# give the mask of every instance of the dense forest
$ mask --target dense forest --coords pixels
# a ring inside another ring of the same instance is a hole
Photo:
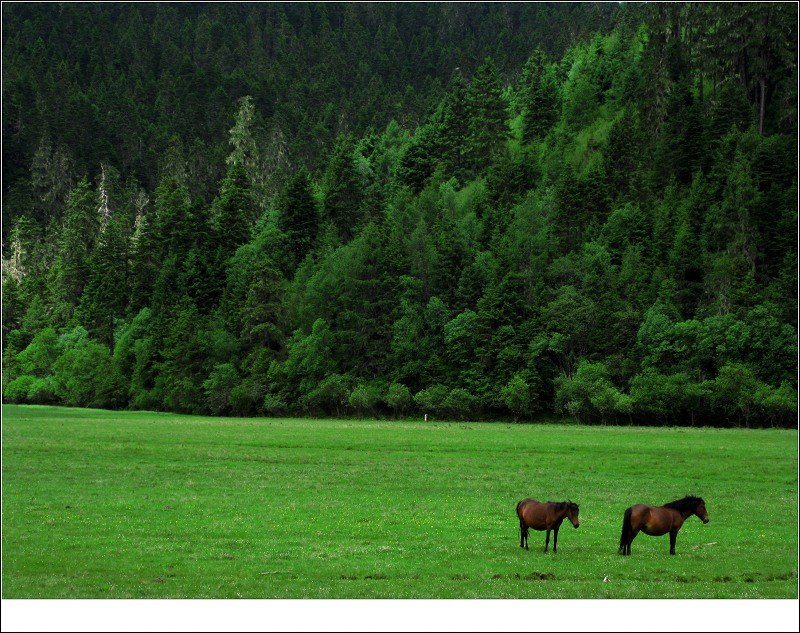
[[[793,426],[797,409],[797,4],[716,4],[6,4],[3,14],[3,401],[230,415],[432,415],[440,418],[533,420],[554,414],[592,423]]]

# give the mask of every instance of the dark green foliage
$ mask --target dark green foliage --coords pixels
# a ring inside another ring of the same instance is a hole
[[[419,128],[415,136],[404,152],[397,170],[397,177],[400,182],[410,187],[413,193],[418,194],[423,188],[427,180],[433,173],[436,164],[437,144],[435,125],[426,125]]]
[[[232,363],[225,363],[216,365],[209,376],[203,383],[203,387],[206,397],[207,408],[215,415],[224,415],[229,414],[234,406],[233,391],[241,383],[241,379],[235,367]]]
[[[458,179],[466,179],[469,164],[467,152],[467,139],[469,132],[469,120],[467,116],[466,103],[467,83],[460,71],[456,70],[450,79],[448,90],[433,116],[432,124],[436,137],[437,153],[444,173],[448,177],[454,176]]]
[[[74,306],[84,289],[90,277],[89,258],[94,248],[100,226],[100,219],[98,211],[99,198],[90,186],[87,179],[83,178],[69,194],[64,222],[59,245],[59,257],[55,267],[56,273],[57,285],[54,289],[59,299]]]
[[[304,170],[299,170],[290,181],[284,195],[279,217],[279,225],[281,229],[289,238],[296,265],[300,264],[316,239],[320,224],[320,214],[317,203],[312,190],[309,174]]]
[[[82,322],[86,324],[90,334],[113,352],[115,319],[124,313],[129,301],[127,266],[127,251],[128,245],[126,219],[119,214],[108,219],[101,228],[97,246],[88,261],[90,270],[88,282],[82,296],[80,309]]]
[[[222,182],[219,195],[212,207],[212,222],[217,243],[221,249],[223,257],[231,254],[241,245],[248,241],[251,227],[256,218],[256,204],[242,160],[231,163],[225,178]]]
[[[125,383],[118,368],[113,363],[108,347],[97,343],[88,339],[86,330],[78,327],[62,336],[61,341],[62,352],[53,366],[53,379],[55,391],[61,402],[73,406],[117,408],[126,402],[125,391]]]
[[[181,260],[190,250],[194,241],[197,227],[192,216],[190,201],[187,188],[179,179],[173,176],[167,176],[161,180],[155,192],[155,218],[153,224],[153,235],[152,242],[156,251],[156,261],[159,265],[174,256]]]
[[[797,409],[797,164],[795,59],[785,52],[796,39],[796,9],[782,5],[651,5],[604,8],[579,5],[422,5],[358,11],[347,5],[238,5],[64,8],[58,22],[37,6],[14,6],[4,13],[4,118],[6,223],[3,263],[3,386],[6,401],[140,408],[223,415],[428,415],[452,419],[501,418],[524,420],[555,412],[593,423],[792,425]],[[592,38],[559,39],[552,29],[540,39],[520,35],[535,14]],[[615,28],[606,31],[605,11],[620,15]]]
[[[409,388],[400,383],[392,383],[388,389],[385,399],[387,405],[396,415],[405,413],[408,409],[412,400]]]
[[[608,419],[630,412],[631,407],[631,397],[621,392],[611,382],[608,367],[603,363],[593,363],[582,359],[573,376],[560,376],[555,380],[556,396],[556,406],[570,413],[583,422],[598,421],[605,424]]]
[[[336,230],[339,238],[344,242],[349,241],[360,224],[363,217],[364,191],[363,184],[354,164],[354,145],[351,139],[341,135],[336,141],[327,168],[324,180],[324,206],[326,219],[332,223]]]
[[[508,122],[507,104],[503,94],[503,88],[497,67],[491,58],[486,58],[483,64],[478,67],[464,96],[464,112],[467,122],[466,136],[464,140],[464,150],[467,165],[476,171],[489,165],[504,149],[506,140],[510,133]]]
[[[519,89],[520,95],[519,101],[523,111],[523,142],[528,143],[542,139],[556,122],[558,117],[558,95],[555,77],[548,67],[542,50],[538,48],[528,60],[523,68]]]
[[[130,275],[130,311],[137,311],[148,305],[152,291],[155,278],[158,272],[154,226],[155,212],[145,215],[141,207],[136,218],[129,244],[129,259],[128,264]]]
[[[351,392],[348,400],[348,404],[359,416],[374,415],[377,411],[380,404],[383,399],[383,390],[382,385],[371,383],[362,383],[355,387]]]

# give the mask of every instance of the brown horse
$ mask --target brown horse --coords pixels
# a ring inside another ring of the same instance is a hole
[[[579,506],[571,501],[559,502],[541,502],[528,498],[517,503],[516,511],[520,522],[520,546],[528,550],[528,531],[530,527],[538,531],[547,530],[545,552],[548,551],[551,529],[554,533],[554,543],[553,552],[557,552],[557,541],[559,528],[564,519],[568,517],[575,528],[579,528]]]
[[[630,507],[625,511],[619,548],[619,552],[624,555],[631,555],[631,542],[640,531],[652,536],[659,536],[670,533],[670,554],[674,556],[677,534],[686,519],[693,514],[698,516],[704,524],[710,522],[703,498],[688,496],[659,507],[638,504]]]

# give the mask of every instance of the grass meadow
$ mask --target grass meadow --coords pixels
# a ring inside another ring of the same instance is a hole
[[[6,405],[3,409],[3,469],[2,568],[3,598],[797,598],[797,431],[740,430],[344,420],[207,418],[167,414]],[[634,503],[662,504],[690,493],[704,496],[711,520],[706,526],[692,516],[679,532],[676,556],[669,556],[669,537],[637,536],[629,558],[617,554],[623,511]],[[580,504],[581,528],[562,525],[558,553],[543,554],[544,532],[530,532],[530,551],[520,550],[515,504],[527,495],[546,501],[570,498]]]

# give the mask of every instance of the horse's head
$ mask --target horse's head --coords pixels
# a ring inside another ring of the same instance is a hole
[[[694,512],[703,523],[705,524],[709,522],[709,518],[708,513],[703,500],[699,499],[698,505],[696,507]]]
[[[579,506],[571,501],[567,501],[567,516],[575,528],[579,528]]]

